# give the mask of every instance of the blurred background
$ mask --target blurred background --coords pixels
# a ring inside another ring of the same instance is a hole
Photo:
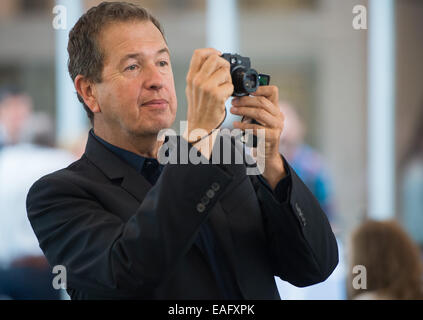
[[[423,248],[423,51],[423,2],[418,0],[144,0],[134,2],[148,9],[162,24],[170,48],[178,100],[178,110],[174,128],[179,131],[179,121],[186,118],[185,79],[193,49],[212,46],[224,52],[236,52],[251,58],[253,68],[271,75],[271,83],[279,87],[280,105],[286,116],[286,127],[281,140],[281,151],[317,197],[328,216],[338,240],[341,261],[336,271],[326,282],[312,287],[299,289],[276,279],[282,299],[347,299],[353,296],[347,292],[352,272],[350,263],[354,248],[350,244],[351,234],[367,220],[395,220],[417,247]],[[68,33],[81,14],[102,1],[91,0],[1,0],[0,8],[0,270],[32,267],[38,264],[45,265],[30,226],[26,220],[25,197],[31,184],[43,175],[64,167],[80,157],[84,150],[89,124],[83,108],[79,103],[66,68],[67,58],[66,48]],[[0,274],[0,297],[7,299],[67,298],[63,292],[36,293],[40,286],[34,279],[43,277],[31,275],[23,279],[16,274]],[[20,296],[10,293],[14,285],[29,291]],[[50,270],[42,275],[47,279],[53,278]],[[380,252],[380,264],[384,263],[385,253]],[[33,282],[35,292],[28,289]]]

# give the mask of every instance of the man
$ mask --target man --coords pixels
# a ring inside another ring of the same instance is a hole
[[[54,148],[54,130],[53,121],[44,113],[31,113],[15,136],[20,138],[14,144],[8,144],[0,150],[0,182],[2,186],[0,190],[0,297],[20,300],[25,299],[59,299],[61,292],[53,288],[51,284],[54,276],[52,270],[39,246],[37,239],[26,216],[25,200],[28,192],[34,181],[53,171],[60,169],[76,160],[74,156],[64,150]],[[22,101],[16,99],[16,108],[23,108]],[[27,104],[31,103],[30,97],[27,98]],[[26,107],[31,110],[30,105]]]
[[[257,119],[266,131],[265,169],[262,176],[247,176],[244,164],[159,164],[156,159],[161,142],[157,136],[160,130],[171,126],[176,113],[176,98],[169,51],[158,21],[141,8],[128,3],[102,3],[82,16],[69,34],[69,70],[79,96],[93,123],[84,156],[72,165],[37,181],[29,192],[27,200],[28,216],[48,261],[53,265],[63,265],[67,272],[67,289],[72,299],[280,299],[274,280],[274,274],[298,286],[304,286],[325,280],[336,266],[338,259],[336,243],[328,222],[315,199],[277,151],[282,129],[283,117],[277,106],[278,92],[276,87],[261,87],[254,96],[237,99],[231,112]],[[187,129],[178,142],[181,146],[186,139],[206,160],[212,159],[214,143],[223,138],[216,129],[224,118],[225,102],[233,91],[228,63],[216,49],[199,49],[194,52],[187,76],[186,94],[188,99]],[[200,139],[193,134],[198,128],[210,133]],[[251,128],[256,125],[234,123],[240,129]]]
[[[9,145],[13,145],[19,142],[21,132],[32,111],[32,102],[29,96],[19,88],[14,86],[6,86],[0,88],[0,151],[3,146]]]

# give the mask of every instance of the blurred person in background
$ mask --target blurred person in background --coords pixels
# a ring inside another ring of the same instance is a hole
[[[388,221],[376,221],[368,220],[359,225],[352,233],[349,246],[350,268],[348,286],[348,294],[351,299],[376,300],[380,300],[397,299],[395,300],[423,299],[423,267],[418,248],[398,222],[392,220]],[[353,272],[354,266],[365,266],[365,277],[361,277],[366,280],[365,288],[360,284],[360,288],[354,288],[352,280],[360,274]]]
[[[29,96],[22,91],[18,86],[5,86],[0,88],[0,149],[6,145],[11,145],[17,143],[23,126],[30,114],[32,109],[32,102]]]
[[[7,105],[7,121],[4,126],[9,128],[8,142],[0,151],[0,291],[0,299],[59,299],[61,295],[60,291],[53,288],[52,283],[53,275],[52,270],[38,245],[38,241],[27,218],[25,202],[28,191],[33,182],[46,174],[64,167],[76,159],[67,152],[54,148],[54,129],[52,121],[47,114],[37,113],[31,114],[31,99],[26,95],[19,97],[8,98]],[[14,107],[15,101],[17,110],[12,111]],[[16,121],[19,123],[12,123],[8,121]]]
[[[407,160],[404,168],[402,180],[402,214],[401,221],[404,227],[411,237],[419,246],[421,253],[423,253],[423,104],[421,105],[419,117],[414,132],[409,149],[405,156]]]
[[[283,154],[299,176],[304,182],[317,199],[332,225],[334,224],[335,220],[333,197],[330,177],[321,155],[315,150],[304,142],[306,131],[306,127],[298,112],[293,105],[287,102],[280,102],[279,105],[281,110],[285,116],[285,120],[284,129],[281,135],[279,151]]]

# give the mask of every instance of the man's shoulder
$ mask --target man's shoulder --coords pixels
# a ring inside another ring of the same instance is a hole
[[[81,155],[83,156],[79,159],[71,163],[66,167],[55,171],[48,174],[42,177],[41,179],[60,178],[71,178],[78,175],[82,175],[87,171],[92,170],[93,165],[88,160],[85,155]]]
[[[38,192],[40,190],[54,190],[58,191],[64,188],[70,188],[71,186],[75,186],[82,185],[93,179],[92,176],[98,174],[95,166],[89,161],[84,154],[81,158],[75,161],[65,168],[55,171],[46,175],[35,181],[29,191],[28,196],[29,198],[34,192]]]

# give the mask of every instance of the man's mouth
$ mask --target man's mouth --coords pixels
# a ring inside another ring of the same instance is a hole
[[[168,101],[164,99],[154,99],[146,102],[141,105],[143,107],[160,108],[166,108],[168,105]]]

